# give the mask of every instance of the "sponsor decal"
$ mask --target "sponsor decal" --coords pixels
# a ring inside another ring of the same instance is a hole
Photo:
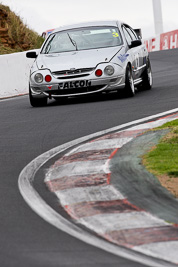
[[[59,83],[59,89],[66,89],[77,88],[86,87],[90,87],[91,85],[91,81],[86,80],[83,80],[79,81],[73,81],[69,82]]]
[[[164,36],[162,45],[162,49],[165,50],[169,49],[169,40],[168,36]]]
[[[176,31],[173,31],[161,34],[160,37],[160,50],[164,50],[178,48],[178,30],[174,30]]]
[[[174,30],[169,32],[163,33],[159,35],[154,38],[149,39],[145,40],[144,39],[144,43],[149,53],[150,52],[160,50],[166,50],[171,49],[178,48],[178,30]]]
[[[128,59],[126,58],[130,55],[128,54],[124,54],[122,55],[121,53],[119,57],[118,55],[118,59],[123,63]]]
[[[150,52],[157,50],[156,49],[156,38],[153,38],[149,40],[145,40],[144,43],[149,53]]]

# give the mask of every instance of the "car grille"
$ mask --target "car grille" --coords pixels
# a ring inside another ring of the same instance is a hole
[[[56,90],[50,90],[50,94],[54,96],[57,95],[55,96],[60,95],[72,95],[85,93],[90,92],[95,92],[103,88],[106,85],[100,85],[98,86],[84,87],[72,89],[68,89]],[[46,93],[49,93],[49,91],[46,91]]]
[[[53,72],[51,73],[55,76],[57,76],[57,79],[62,79],[75,78],[88,76],[94,69],[95,68],[81,68],[83,69],[78,69],[58,71]]]

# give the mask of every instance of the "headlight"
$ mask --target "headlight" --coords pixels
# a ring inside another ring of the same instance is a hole
[[[114,74],[114,68],[110,65],[109,65],[105,67],[104,72],[105,74],[110,76]]]
[[[34,77],[36,83],[39,83],[43,82],[43,75],[39,73],[37,73]]]

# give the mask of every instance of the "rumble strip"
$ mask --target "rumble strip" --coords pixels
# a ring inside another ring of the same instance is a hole
[[[122,195],[110,182],[110,160],[121,147],[147,130],[161,125],[178,117],[178,113],[152,122],[142,124],[120,132],[113,133],[91,141],[74,149],[54,163],[54,164],[48,171],[46,175],[45,182],[51,192],[55,193],[60,203],[69,215],[74,219],[76,223],[81,224],[93,231],[100,236],[113,243],[145,253],[145,254],[178,264],[178,228],[167,222],[145,211],[134,205],[127,200],[127,196]]]
[[[22,170],[19,177],[18,184],[20,192],[27,204],[41,217],[55,227],[87,243],[119,256],[150,266],[157,267],[162,267],[177,266],[178,259],[175,253],[178,247],[177,240],[178,235],[176,226],[171,226],[166,222],[144,211],[130,203],[125,196],[110,183],[110,161],[119,148],[147,129],[160,125],[174,118],[170,117],[147,123],[144,122],[178,112],[178,108],[166,112],[151,116],[108,129],[100,132],[77,139],[52,149],[37,157]],[[54,164],[49,170],[45,178],[45,182],[51,191],[55,193],[59,201],[68,214],[78,223],[76,224],[64,218],[45,202],[33,186],[37,171],[47,162],[54,157],[77,145],[78,147],[72,150],[57,161]],[[92,234],[79,227],[82,224],[94,231],[96,235]],[[155,240],[155,236],[163,235],[163,239]],[[167,230],[168,225],[171,229],[171,232]],[[78,145],[83,142],[88,142],[83,145]],[[129,129],[122,130],[129,127],[135,126]],[[97,235],[103,237],[98,239]]]

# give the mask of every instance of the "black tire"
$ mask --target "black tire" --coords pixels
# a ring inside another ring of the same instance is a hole
[[[135,94],[135,88],[134,83],[132,70],[130,66],[131,65],[127,65],[126,71],[125,82],[124,95],[127,97],[133,97]]]
[[[153,80],[151,66],[149,58],[147,58],[146,67],[146,69],[144,70],[142,78],[143,80],[141,87],[141,89],[145,90],[149,90],[151,89],[153,84]]]
[[[36,107],[46,106],[47,104],[47,97],[43,98],[35,98],[33,97],[30,89],[29,90],[29,98],[31,106]]]

